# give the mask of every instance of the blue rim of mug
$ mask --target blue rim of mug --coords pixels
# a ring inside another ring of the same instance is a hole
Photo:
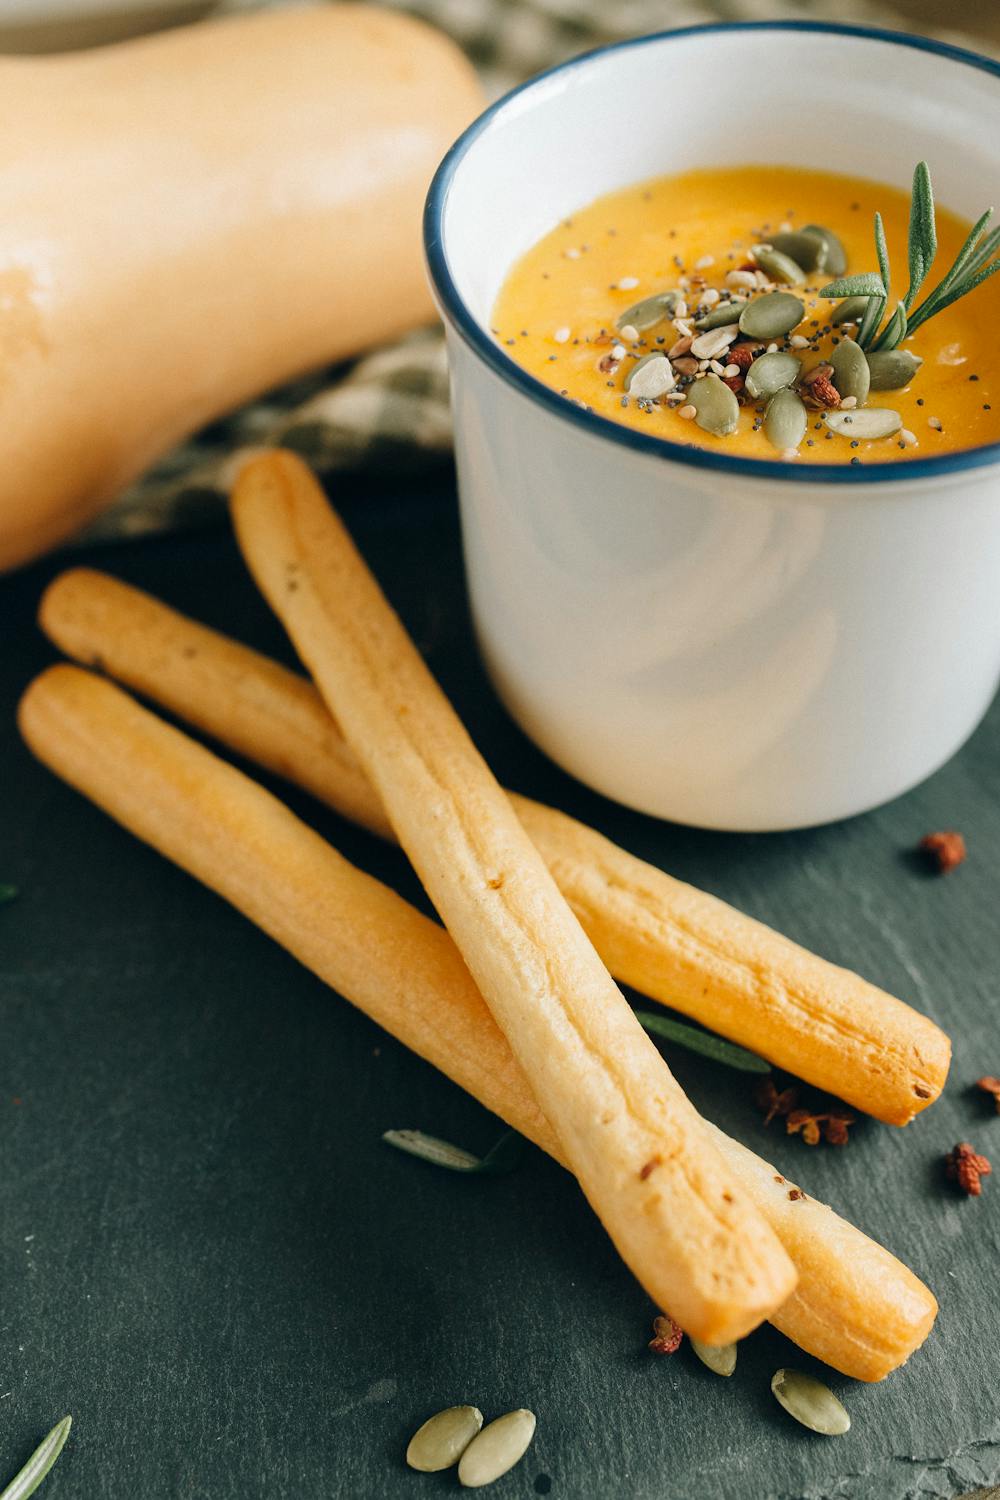
[[[728,474],[813,484],[862,484],[909,481],[986,467],[1000,462],[1000,441],[907,462],[881,461],[858,464],[790,464],[784,461],[748,458],[679,443],[660,436],[648,435],[576,405],[543,383],[510,358],[469,311],[455,283],[448,262],[442,228],[447,199],[459,166],[478,138],[518,99],[554,77],[563,76],[616,52],[699,36],[748,32],[787,32],[849,37],[901,46],[963,64],[1000,78],[1000,64],[977,53],[947,43],[880,28],[814,21],[762,21],[706,24],[648,34],[593,49],[544,71],[512,90],[486,109],[458,138],[440,164],[430,186],[423,213],[424,249],[432,286],[448,323],[495,374],[540,406],[590,434],[661,459]]]

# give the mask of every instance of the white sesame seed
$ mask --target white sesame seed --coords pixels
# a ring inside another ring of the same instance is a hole
[[[690,289],[690,282],[688,278],[682,275],[678,280],[678,287],[681,291],[686,292]]]
[[[792,231],[792,225],[788,220],[784,220],[779,225],[779,233],[787,233]]]
[[[677,415],[686,420],[692,420],[697,414],[697,408],[693,405],[689,403],[678,409]]]
[[[807,348],[809,345],[809,338],[799,334],[795,334],[790,337],[789,342],[791,347],[799,349]]]
[[[619,279],[618,287],[623,290],[630,290],[639,286],[639,278],[632,276],[627,276]]]
[[[581,250],[572,246],[565,251],[565,255],[567,258],[575,260],[581,257]]]
[[[771,353],[777,352],[779,347],[777,342],[772,342],[768,344],[766,352]]]
[[[567,326],[563,326],[556,329],[553,335],[554,341],[560,344],[564,344],[569,341],[571,334],[571,329]]]
[[[708,370],[710,361],[706,359],[703,359],[699,361],[698,367],[699,371],[703,373]]]
[[[716,374],[720,376],[724,375],[725,371],[725,367],[716,359],[711,359],[709,362],[709,368]]]
[[[799,457],[799,453],[797,449],[793,447],[784,449],[781,456],[784,461],[793,461]]]
[[[858,398],[855,396],[847,396],[841,399],[840,405],[842,409],[852,409],[856,407],[858,403]]]
[[[740,374],[740,365],[733,363],[726,365],[722,372],[725,378],[734,378]]]
[[[679,299],[676,303],[674,309],[674,318],[686,319],[689,314],[688,305],[686,299]]]
[[[620,333],[623,340],[627,342],[635,342],[639,337],[639,331],[634,325],[628,324],[620,328]]]
[[[714,265],[715,261],[714,256],[707,254],[699,258],[694,264],[695,270],[702,270]]]
[[[688,337],[692,335],[692,327],[689,321],[683,318],[674,318],[673,323],[676,330],[681,337]]]
[[[619,361],[624,358],[627,352],[624,346],[620,343],[615,343],[610,352],[612,358]]]
[[[918,440],[915,434],[910,430],[905,428],[900,430],[899,436],[900,440],[907,446],[918,446]]]
[[[940,419],[936,417],[930,417],[928,420],[928,426],[939,432],[943,431],[943,425]]]
[[[708,308],[713,307],[719,303],[720,299],[720,292],[715,288],[708,288],[701,294],[701,304]]]

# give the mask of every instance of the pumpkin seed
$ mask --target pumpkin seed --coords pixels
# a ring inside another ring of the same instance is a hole
[[[777,1400],[790,1415],[810,1430],[825,1435],[839,1435],[847,1432],[851,1425],[850,1417],[844,1406],[828,1387],[813,1377],[794,1369],[779,1369],[772,1378],[771,1389]]]
[[[770,241],[773,249],[786,255],[806,272],[826,270],[827,250],[827,242],[817,231],[802,231],[783,232],[773,236]]]
[[[896,349],[867,354],[867,358],[870,374],[870,389],[875,390],[895,390],[906,386],[918,372],[923,362],[921,358],[906,350]]]
[[[801,233],[818,236],[825,244],[825,262],[822,268],[832,277],[842,276],[847,270],[847,254],[842,242],[834,232],[824,226],[811,224],[803,226]]]
[[[805,308],[801,300],[786,292],[772,292],[764,295],[747,304],[740,315],[739,323],[740,331],[750,338],[771,341],[791,331],[804,317]]]
[[[631,325],[640,333],[650,329],[672,314],[680,295],[672,290],[645,298],[628,308],[617,318],[615,327],[620,330]]]
[[[521,1458],[530,1444],[535,1431],[536,1419],[533,1413],[525,1409],[518,1409],[496,1419],[475,1436],[464,1452],[459,1463],[458,1478],[464,1487],[477,1487],[490,1483],[509,1471]]]
[[[689,1342],[694,1352],[701,1362],[714,1373],[720,1376],[729,1377],[734,1373],[737,1360],[737,1343],[720,1346],[710,1346],[688,1336]]]
[[[735,394],[713,373],[693,382],[688,391],[688,402],[695,407],[697,425],[715,436],[728,435],[737,429],[739,409]]]
[[[855,397],[858,406],[863,406],[868,397],[871,379],[868,361],[859,344],[850,339],[843,339],[832,352],[831,361],[833,369],[832,380],[841,398]]]
[[[863,320],[870,300],[867,296],[852,296],[841,301],[832,312],[830,320],[835,327],[847,322],[859,323]]]
[[[795,392],[784,387],[772,396],[767,407],[764,420],[765,433],[772,446],[783,452],[795,449],[804,436],[808,421],[808,416],[804,404]]]
[[[427,1473],[443,1471],[455,1464],[482,1428],[483,1414],[471,1405],[458,1405],[442,1410],[424,1422],[411,1439],[406,1450],[406,1462],[412,1468]]]
[[[738,321],[741,311],[746,305],[746,299],[736,299],[721,303],[709,312],[695,321],[695,327],[702,331],[706,331],[733,323]]]
[[[769,398],[779,390],[792,385],[798,380],[801,370],[801,363],[795,356],[785,352],[764,353],[747,368],[745,382],[747,391],[754,400]]]
[[[902,420],[899,413],[888,408],[868,407],[844,411],[835,409],[824,413],[823,420],[830,430],[850,439],[874,440],[891,436],[902,429]]]
[[[769,248],[755,247],[754,257],[758,266],[773,281],[789,285],[802,285],[805,280],[805,273],[800,265],[788,255],[773,246]]]
[[[654,399],[666,394],[674,388],[676,381],[672,365],[664,353],[654,352],[637,360],[626,373],[624,384],[625,390],[637,398]]]

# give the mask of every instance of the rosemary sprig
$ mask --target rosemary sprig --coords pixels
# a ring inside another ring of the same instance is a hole
[[[699,1054],[743,1072],[766,1073],[771,1072],[771,1065],[759,1056],[714,1034],[677,1022],[666,1016],[658,1013],[636,1012],[636,1017],[647,1032],[663,1037]]]
[[[899,302],[885,327],[881,326],[888,302],[891,279],[889,257],[881,215],[875,214],[875,241],[879,272],[840,278],[821,289],[820,296],[839,299],[851,296],[867,296],[868,304],[856,340],[867,351],[896,349],[906,337],[934,315],[969,293],[1000,269],[1000,228],[985,234],[995,211],[988,209],[976,223],[948,272],[918,307],[911,311],[934,261],[938,246],[932,183],[927,162],[920,161],[915,168],[912,186],[908,241],[909,285],[905,298]]]
[[[0,1500],[26,1500],[34,1494],[57,1460],[67,1439],[72,1423],[72,1417],[68,1414],[52,1429],[35,1450],[24,1466],[0,1494]]]
[[[518,1165],[523,1154],[524,1138],[515,1131],[507,1131],[486,1155],[480,1158],[460,1147],[416,1129],[387,1130],[381,1137],[386,1144],[429,1163],[456,1172],[485,1175],[505,1175]]]

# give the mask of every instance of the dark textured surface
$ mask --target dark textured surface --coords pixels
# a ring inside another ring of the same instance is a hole
[[[379,1144],[384,1128],[413,1125],[481,1150],[499,1134],[495,1120],[328,991],[220,901],[143,847],[30,760],[12,728],[18,690],[53,654],[31,625],[36,599],[58,560],[0,582],[3,824],[0,879],[20,886],[20,900],[1,910],[0,1465],[10,1470],[64,1410],[76,1417],[70,1444],[43,1492],[49,1498],[393,1500],[456,1489],[455,1478],[412,1475],[401,1464],[408,1433],[442,1404],[470,1400],[490,1415],[523,1403],[538,1412],[538,1436],[525,1461],[490,1493],[512,1499],[550,1492],[556,1500],[752,1500],[830,1496],[869,1500],[956,1495],[1000,1478],[1000,1405],[998,1401],[1000,1180],[987,1181],[981,1201],[964,1201],[942,1183],[941,1154],[961,1138],[1000,1158],[1000,1117],[969,1087],[983,1071],[999,1072],[997,862],[1000,857],[1000,709],[947,768],[896,804],[852,823],[788,836],[730,836],[677,829],[623,811],[569,782],[515,732],[480,675],[465,613],[452,496],[430,490],[407,498],[345,496],[344,511],[364,550],[496,769],[511,785],[566,806],[638,853],[711,890],[930,1011],[955,1037],[955,1064],[945,1099],[903,1132],[864,1122],[846,1150],[810,1149],[760,1125],[745,1077],[672,1051],[676,1072],[703,1111],[891,1247],[931,1283],[943,1306],[938,1328],[908,1369],[875,1388],[831,1378],[854,1416],[848,1436],[823,1440],[794,1426],[768,1394],[772,1370],[789,1362],[824,1373],[769,1328],[747,1340],[731,1381],[711,1377],[689,1353],[659,1360],[644,1351],[653,1308],[624,1270],[569,1177],[532,1149],[515,1175],[488,1181],[436,1172]],[[289,656],[279,630],[253,591],[229,536],[222,532],[91,552],[85,557],[262,647]],[[360,863],[414,895],[404,860],[290,791],[281,794]],[[962,828],[971,859],[947,880],[928,876],[908,851],[928,828]]]

